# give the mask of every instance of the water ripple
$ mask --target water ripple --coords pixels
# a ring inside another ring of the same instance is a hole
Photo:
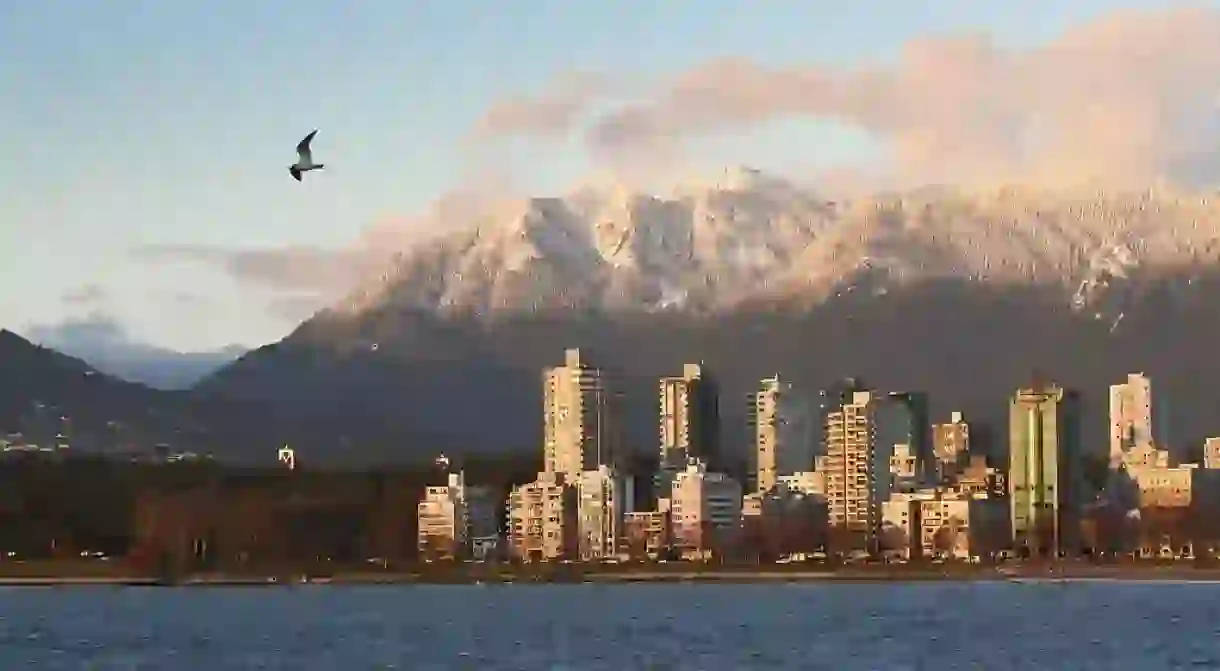
[[[1071,668],[1077,670],[1220,669],[1220,585],[1081,583],[1077,584],[923,583],[851,585],[589,585],[357,587],[323,586],[286,589],[130,589],[6,590],[0,602],[0,668],[79,669],[414,669],[744,670],[755,669],[985,669],[992,671]]]

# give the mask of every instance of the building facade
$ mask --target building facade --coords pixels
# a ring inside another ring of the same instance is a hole
[[[829,524],[836,529],[856,534],[865,534],[865,541],[872,539],[879,523],[879,501],[873,502],[874,486],[889,490],[889,456],[882,460],[875,459],[871,410],[874,399],[872,392],[854,392],[849,401],[827,415],[827,451],[825,483],[829,509]],[[878,463],[884,463],[884,468],[876,468]]]
[[[668,497],[673,475],[684,469],[690,458],[699,459],[712,464],[719,452],[720,425],[719,410],[719,392],[717,383],[700,364],[684,364],[682,376],[662,378],[659,383],[659,430],[660,448],[658,473],[653,487],[657,497]]]
[[[596,470],[583,472],[576,484],[578,504],[578,551],[581,561],[593,561],[611,558],[617,555],[622,532],[622,522],[624,514],[631,511],[631,500],[629,480],[612,467],[602,466]]]
[[[970,429],[961,412],[953,411],[949,422],[933,425],[932,447],[933,467],[936,480],[942,482],[955,478],[970,454]]]
[[[797,392],[791,383],[781,380],[778,375],[761,381],[759,389],[750,396],[749,418],[754,439],[755,491],[766,492],[775,487],[781,476],[811,470],[814,461],[818,440],[817,422],[811,400]]]
[[[723,473],[708,472],[706,465],[700,462],[692,462],[675,477],[669,502],[669,511],[672,527],[671,537],[675,548],[682,553],[693,556],[705,556],[723,553],[737,541],[741,523],[742,489],[739,483]]]
[[[514,488],[510,493],[507,504],[508,532],[508,548],[512,557],[521,561],[550,561],[575,558],[578,554],[578,502],[576,488],[567,482],[563,474],[542,472],[535,481]]]
[[[957,494],[953,495],[941,495],[919,501],[920,549],[922,556],[961,560],[973,557],[991,557],[1006,548],[1009,540],[1007,525],[1008,513],[1004,501],[991,498]]]
[[[908,560],[918,557],[921,551],[919,515],[920,511],[919,502],[916,497],[910,493],[896,493],[881,504],[881,527],[878,540],[878,550],[884,557]]]
[[[488,488],[468,486],[462,472],[448,474],[446,485],[426,487],[423,499],[417,505],[417,546],[420,557],[433,559],[440,558],[452,559],[470,555],[476,538],[483,539],[496,536],[495,505]]]
[[[565,353],[565,365],[546,369],[543,374],[544,396],[543,402],[544,428],[544,470],[548,473],[561,473],[571,482],[575,482],[583,472],[596,469],[602,465],[614,465],[619,441],[620,402],[616,392],[611,388],[603,371],[589,364],[578,349],[567,349]]]
[[[1110,386],[1109,405],[1109,418],[1110,440],[1109,451],[1111,468],[1117,468],[1129,452],[1135,451],[1146,453],[1154,448],[1152,392],[1151,379],[1142,373],[1128,374],[1126,382]]]
[[[1210,437],[1205,440],[1203,451],[1203,466],[1207,469],[1220,469],[1220,437]]]
[[[833,531],[847,534],[852,545],[865,545],[857,549],[876,549],[882,518],[881,506],[899,486],[912,489],[921,482],[928,429],[925,397],[918,393],[895,393],[881,394],[869,391],[855,391],[844,405],[826,415],[826,444],[828,452],[823,462],[830,523]]]
[[[668,552],[671,542],[671,530],[670,514],[668,510],[626,513],[623,518],[622,553],[633,559],[661,559]]]
[[[1053,384],[1038,384],[1032,387],[1018,390],[1010,400],[1009,419],[1009,473],[1008,478],[1012,543],[1014,549],[1035,555],[1055,556],[1064,549],[1075,495],[1076,461],[1079,454],[1079,402],[1076,394]]]

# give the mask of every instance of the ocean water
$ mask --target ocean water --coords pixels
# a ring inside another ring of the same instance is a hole
[[[1073,669],[1136,670],[1220,668],[1220,584],[1158,583],[993,584],[975,583],[730,585],[712,584],[413,586],[385,587],[307,586],[280,588],[16,588],[0,590],[0,670],[31,669],[290,669],[294,670],[423,669],[721,670],[758,669],[898,670],[903,669]]]

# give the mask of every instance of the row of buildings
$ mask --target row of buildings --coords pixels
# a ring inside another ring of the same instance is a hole
[[[1054,384],[1036,382],[1010,396],[1006,467],[997,467],[971,450],[970,424],[958,413],[932,425],[926,395],[916,392],[877,392],[850,378],[810,396],[778,376],[761,380],[749,403],[753,458],[749,472],[739,479],[721,471],[719,387],[700,364],[686,364],[681,375],[658,381],[659,451],[655,474],[627,473],[621,460],[621,400],[608,376],[574,349],[566,351],[564,364],[543,371],[543,470],[534,481],[511,489],[501,514],[492,492],[465,484],[460,473],[451,474],[447,486],[429,488],[419,506],[419,546],[425,557],[502,552],[521,560],[615,561],[627,557],[787,556],[821,551],[908,559],[918,557],[970,558],[1003,554],[1053,556],[1097,541],[1080,537],[1081,521],[1103,512],[1130,520],[1149,508],[1195,510],[1208,504],[1209,477],[1220,472],[1220,439],[1208,440],[1204,464],[1171,464],[1166,450],[1153,438],[1151,381],[1140,373],[1111,388],[1110,482],[1098,498],[1083,485],[1081,467],[1079,395]]]

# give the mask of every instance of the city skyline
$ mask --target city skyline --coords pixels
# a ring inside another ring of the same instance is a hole
[[[410,476],[426,483],[417,502],[417,550],[420,558],[469,557],[616,563],[635,553],[693,561],[759,561],[762,556],[801,562],[810,553],[831,553],[845,561],[982,560],[1074,556],[1081,551],[1138,552],[1144,558],[1183,559],[1213,553],[1208,519],[1220,505],[1220,436],[1206,439],[1198,459],[1173,458],[1147,421],[1157,404],[1152,377],[1134,372],[1109,387],[1110,421],[1117,418],[1118,455],[1095,451],[1103,472],[1086,473],[1081,438],[1080,393],[1037,375],[1008,398],[1007,455],[980,451],[970,419],[955,410],[938,422],[930,416],[926,393],[883,391],[857,378],[842,380],[817,392],[790,384],[774,373],[760,379],[751,397],[753,463],[737,464],[715,449],[722,428],[711,409],[727,399],[713,399],[715,372],[698,363],[680,366],[681,375],[662,376],[654,387],[655,459],[627,459],[615,439],[624,416],[613,410],[622,401],[618,377],[587,352],[571,348],[563,352],[562,363],[541,370],[539,395],[545,439],[534,448],[541,464],[533,480],[491,472],[492,480],[465,477],[465,459],[438,455],[430,468]],[[299,480],[318,486],[327,478],[367,483],[370,471],[327,472],[288,444],[275,450],[277,467],[261,475],[286,487]],[[188,465],[181,473],[220,473],[227,467],[166,449],[156,452],[154,463]],[[46,459],[44,454],[7,448],[10,468]],[[101,461],[76,459],[65,444],[51,457],[65,468]],[[410,493],[378,487],[378,506]],[[376,477],[402,477],[408,470]]]
[[[776,375],[762,378],[751,397],[754,460],[734,474],[720,455],[682,437],[693,435],[686,397],[709,371],[696,364],[685,364],[682,377],[661,377],[658,387],[658,452],[653,473],[623,469],[618,454],[590,449],[581,431],[562,433],[553,428],[554,415],[582,417],[581,407],[615,395],[615,378],[594,366],[579,350],[568,349],[564,365],[544,370],[544,464],[535,481],[511,488],[506,501],[505,553],[516,560],[602,562],[667,556],[702,562],[727,554],[785,550],[801,557],[817,548],[846,558],[867,556],[903,561],[930,557],[975,561],[1000,557],[1063,558],[1085,550],[1106,551],[1131,539],[1113,530],[1114,518],[1146,513],[1157,520],[1138,552],[1155,556],[1194,557],[1201,521],[1220,501],[1220,438],[1207,439],[1199,463],[1181,463],[1151,438],[1152,385],[1146,374],[1134,373],[1110,388],[1112,448],[1104,482],[1090,481],[1083,464],[1079,393],[1038,377],[1009,396],[1007,458],[975,452],[968,419],[953,411],[945,423],[930,421],[926,396],[918,392],[878,392],[851,378],[817,394],[801,393]],[[454,558],[472,550],[456,540],[470,535],[458,528],[462,515],[450,512],[451,543],[441,555]],[[420,549],[429,548],[423,518],[426,502],[421,504]],[[814,432],[805,429],[815,410],[822,419]],[[1100,541],[1098,524],[1110,524],[1110,534]],[[600,426],[609,416],[597,414],[598,433],[614,430]],[[674,464],[673,451],[681,450],[685,464]]]

